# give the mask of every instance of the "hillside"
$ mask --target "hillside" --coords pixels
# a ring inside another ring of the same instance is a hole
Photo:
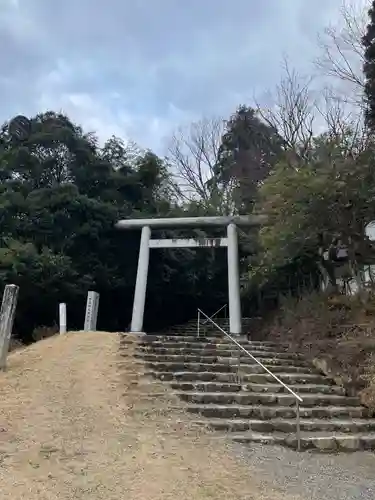
[[[0,487],[2,500],[26,498],[30,500],[79,499],[176,499],[226,499],[296,499],[300,497],[278,494],[270,484],[263,484],[254,470],[233,455],[222,440],[218,440],[191,426],[188,416],[182,412],[166,413],[166,406],[170,404],[163,385],[144,383],[140,375],[140,366],[134,363],[130,346],[124,358],[119,355],[119,340],[116,334],[96,334],[75,333],[42,341],[10,355],[8,372],[0,374],[0,389],[2,396],[0,412]]]
[[[368,295],[365,303],[357,296],[331,296],[320,293],[313,293],[297,299],[291,298],[283,301],[278,311],[263,324],[263,329],[257,334],[261,337],[287,343],[291,351],[302,352],[321,370],[328,375],[338,384],[344,386],[349,394],[354,395],[359,394],[363,403],[375,411],[375,299],[374,295]]]

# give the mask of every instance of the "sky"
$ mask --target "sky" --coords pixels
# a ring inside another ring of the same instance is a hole
[[[202,117],[217,116],[228,117],[240,103],[251,104],[254,96],[262,96],[276,85],[282,73],[282,59],[286,55],[290,64],[302,73],[311,72],[311,62],[317,54],[317,36],[330,22],[336,23],[339,18],[340,0],[233,0],[74,0],[0,0],[0,122],[19,114],[28,116],[47,110],[63,111],[87,131],[95,131],[102,142],[113,134],[162,154],[170,137],[176,129]]]

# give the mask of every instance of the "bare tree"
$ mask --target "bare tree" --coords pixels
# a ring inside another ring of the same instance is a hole
[[[312,79],[299,76],[296,71],[290,68],[288,62],[284,58],[284,74],[280,82],[276,87],[275,92],[267,94],[270,102],[267,107],[261,106],[257,101],[257,110],[261,117],[270,125],[276,128],[276,129],[284,141],[285,149],[296,154],[299,157],[304,157],[307,152],[310,148],[314,130],[315,114],[315,102],[311,86]]]
[[[321,72],[323,76],[333,79],[333,88],[336,94],[339,94],[343,101],[358,104],[362,104],[364,83],[363,71],[364,53],[362,42],[362,38],[365,33],[367,21],[367,14],[365,6],[362,2],[351,0],[344,0],[340,10],[341,15],[338,23],[328,26],[318,38],[318,42],[320,50],[320,54],[315,61],[315,65]]]
[[[230,196],[231,184],[220,190],[216,183],[215,169],[218,159],[219,149],[225,129],[225,121],[219,118],[205,118],[192,124],[186,129],[179,129],[172,138],[168,151],[167,159],[172,171],[180,198],[185,201],[201,201],[207,206],[215,206],[218,210],[228,212],[231,203]]]
[[[213,176],[213,172],[217,159],[221,138],[223,131],[222,120],[216,119],[204,119],[200,121],[192,123],[188,129],[184,129],[180,128],[176,134],[172,137],[171,143],[168,149],[169,153],[168,159],[173,171],[173,173],[181,188],[185,197],[189,198],[197,196],[205,200],[209,199],[210,193],[206,182]]]
[[[326,133],[332,141],[340,145],[341,152],[346,156],[350,156],[354,159],[369,146],[369,137],[364,124],[362,108],[354,103],[348,103],[335,94],[332,88],[324,87],[320,90],[316,85],[316,81],[311,78],[300,76],[295,70],[291,70],[288,64],[284,59],[284,73],[274,92],[270,93],[268,99],[270,103],[266,108],[257,103],[258,112],[267,123],[275,127],[283,139],[287,158],[293,165],[297,159],[297,165],[303,160],[309,161],[311,151],[316,151],[316,138],[322,133]]]
[[[326,90],[322,94],[321,102],[316,105],[317,110],[324,123],[324,128],[329,137],[338,144],[340,144],[341,153],[346,157],[350,157],[355,160],[360,155],[369,148],[371,142],[371,138],[363,120],[363,114],[355,109],[348,108],[339,98],[333,98],[330,90]]]

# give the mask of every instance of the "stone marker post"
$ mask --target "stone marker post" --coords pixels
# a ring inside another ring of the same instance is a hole
[[[17,302],[19,287],[13,284],[5,286],[0,313],[0,370],[4,370],[6,367],[6,360],[9,348],[9,345],[14,321]]]
[[[84,331],[96,331],[97,320],[99,301],[99,294],[93,291],[89,291],[88,294],[87,299],[85,319],[84,327]]]
[[[59,330],[60,334],[65,334],[67,330],[67,319],[66,304],[64,303],[60,303],[59,306]]]

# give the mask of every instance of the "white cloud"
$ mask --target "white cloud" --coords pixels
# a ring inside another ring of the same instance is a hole
[[[108,86],[94,93],[72,91],[67,93],[66,88],[74,88],[74,81],[81,76],[86,76],[87,65],[82,67],[71,66],[64,60],[60,59],[56,62],[56,66],[38,79],[36,85],[38,96],[30,109],[30,114],[51,109],[62,111],[78,123],[82,125],[85,131],[96,131],[101,142],[112,135],[116,135],[126,140],[131,140],[135,137],[139,138],[142,146],[157,150],[162,153],[162,138],[172,134],[173,130],[183,123],[199,118],[199,116],[177,108],[173,103],[168,103],[166,116],[150,115],[147,109],[129,112],[123,102],[123,96],[117,91]]]
[[[116,135],[126,140],[130,139],[127,132],[125,124],[122,119],[117,116],[107,109],[99,100],[95,100],[94,97],[86,93],[63,93],[45,92],[40,97],[37,102],[35,109],[41,112],[52,109],[60,111],[66,114],[74,121],[78,123],[88,132],[96,132],[101,142],[112,135]]]
[[[143,146],[163,151],[165,139],[176,127],[204,115],[229,115],[240,102],[250,102],[253,96],[273,87],[280,77],[282,55],[288,54],[290,62],[303,72],[311,69],[310,63],[316,52],[316,32],[331,20],[338,19],[339,5],[338,0],[316,0],[314,9],[306,9],[306,0],[265,0],[259,3],[237,0],[235,8],[225,0],[190,0],[186,2],[137,0],[111,0],[110,5],[103,0],[94,3],[90,0],[55,2],[47,0],[0,0],[0,44],[5,47],[0,68],[0,119],[4,120],[19,112],[32,114],[45,109],[62,109],[87,130],[96,130],[102,140],[112,134],[134,139]]]

